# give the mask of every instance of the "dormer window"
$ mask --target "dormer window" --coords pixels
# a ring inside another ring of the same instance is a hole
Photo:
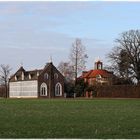
[[[29,74],[29,79],[31,79],[31,74]]]
[[[24,73],[22,71],[22,80],[24,80]]]
[[[17,76],[15,74],[15,81],[17,81]]]

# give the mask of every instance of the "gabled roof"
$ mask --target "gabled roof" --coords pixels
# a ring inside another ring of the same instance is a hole
[[[25,72],[25,70],[22,65],[18,70],[17,72],[23,72],[21,71]]]
[[[55,69],[64,79],[64,77],[60,72],[53,64],[51,61],[50,63],[46,63],[45,67],[44,68],[41,73],[42,73],[49,67]]]
[[[25,79],[25,80],[29,80],[29,75],[30,75],[32,80],[37,80],[38,76],[37,77],[37,72],[40,76],[40,73],[44,70],[40,69],[42,70],[36,70],[38,69],[35,70],[27,71],[24,73]]]
[[[38,69],[27,71],[22,67],[19,68],[15,74],[10,77],[11,82],[12,81],[15,81],[15,78],[14,77],[16,76],[18,80],[22,80],[22,72],[24,75],[24,80],[37,80],[39,75],[41,75],[44,71],[45,73],[46,69],[50,67],[51,69],[51,67],[54,68],[63,76],[57,69],[53,64],[52,62],[48,63],[47,63],[43,69],[36,70]]]
[[[21,66],[17,71],[15,74],[10,77],[10,80],[14,77],[16,76],[20,81],[21,79],[21,75],[23,71],[24,75],[24,80],[30,80],[29,78],[29,74],[31,76],[31,80],[37,80],[38,76],[37,77],[37,73],[40,74],[43,70],[44,69],[36,70],[38,69],[35,70],[27,71]]]

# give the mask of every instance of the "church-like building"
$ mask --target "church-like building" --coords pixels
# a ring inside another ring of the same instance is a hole
[[[101,85],[112,85],[114,75],[113,72],[110,72],[104,69],[103,68],[103,63],[99,60],[95,62],[94,69],[88,71],[84,71],[80,77],[78,77],[84,79],[84,82],[89,83],[87,84],[91,86],[94,85],[98,84]]]
[[[49,64],[48,62],[44,68],[45,69],[37,70],[27,71],[21,66],[18,70],[9,80],[9,97],[12,98],[59,98],[64,97],[64,78],[63,76],[57,69],[53,64],[51,61]]]

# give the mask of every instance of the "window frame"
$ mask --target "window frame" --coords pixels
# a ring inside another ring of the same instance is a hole
[[[49,77],[48,73],[45,73],[44,76],[44,80],[48,80],[49,78]]]
[[[47,96],[48,94],[48,89],[47,84],[43,82],[40,87],[40,96]]]
[[[62,87],[61,83],[58,82],[55,86],[55,96],[62,96]],[[59,91],[60,94],[58,94]]]

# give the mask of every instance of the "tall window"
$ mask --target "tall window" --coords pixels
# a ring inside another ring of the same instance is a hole
[[[40,89],[40,96],[47,96],[47,87],[46,83],[42,83]]]
[[[98,67],[98,69],[102,69],[102,66],[99,62]]]
[[[62,85],[59,83],[58,82],[55,86],[55,95],[58,96],[62,96]]]
[[[47,72],[46,74],[45,72],[44,76],[44,80],[48,80],[49,77]]]
[[[58,74],[56,72],[54,75],[55,80],[56,79],[58,79]]]

